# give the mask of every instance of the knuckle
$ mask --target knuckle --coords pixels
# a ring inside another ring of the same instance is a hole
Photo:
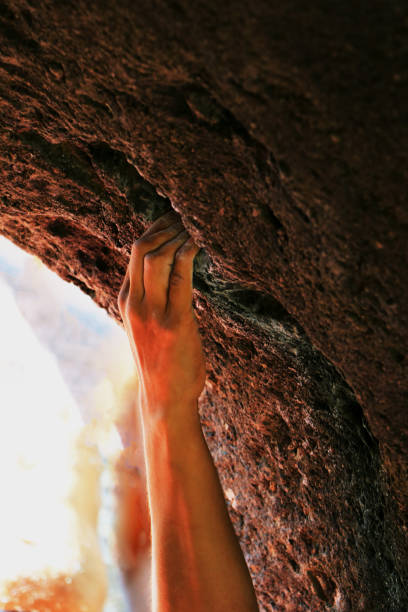
[[[139,248],[152,243],[154,239],[154,234],[152,235],[142,235],[134,244],[139,246]]]
[[[174,317],[172,313],[167,313],[163,319],[161,325],[161,337],[165,338],[166,342],[172,342],[176,338],[177,332],[177,325]]]
[[[132,253],[136,255],[138,255],[141,253],[143,244],[142,242],[143,238],[140,238],[133,243],[132,248]]]
[[[179,310],[175,310],[170,313],[166,322],[168,330],[174,331],[180,328],[183,322],[183,313]]]
[[[139,256],[143,256],[149,248],[154,242],[154,234],[153,236],[149,235],[145,236],[143,235],[133,243],[133,247],[132,247],[135,254]]]
[[[153,305],[152,304],[149,308],[148,312],[146,314],[146,320],[149,321],[150,325],[154,327],[157,330],[161,328],[163,323],[163,314],[162,309],[157,307]]]
[[[134,323],[139,320],[139,314],[133,303],[129,300],[125,303],[124,309],[124,313],[129,323]]]
[[[157,253],[163,255],[167,255],[173,251],[174,250],[174,246],[172,242],[173,241],[169,241],[161,245],[160,249],[158,249]]]
[[[191,249],[187,246],[182,246],[182,247],[178,249],[175,256],[176,260],[183,260],[187,259],[190,255],[191,253]]]
[[[148,266],[153,265],[158,261],[160,261],[163,257],[164,253],[159,251],[152,251],[148,253],[147,253],[144,258],[145,262]]]
[[[154,261],[154,256],[153,256],[149,253],[150,254],[146,254],[144,258],[144,266],[147,268],[151,267],[153,265]]]

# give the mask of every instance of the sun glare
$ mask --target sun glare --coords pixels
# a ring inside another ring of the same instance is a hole
[[[0,525],[0,608],[7,610],[77,612],[111,612],[127,609],[119,591],[119,571],[111,557],[113,519],[113,466],[122,448],[121,439],[114,426],[121,394],[133,372],[132,362],[123,333],[77,289],[64,283],[41,264],[0,237],[0,399],[0,484],[1,488]],[[102,498],[102,519],[99,511]]]
[[[43,576],[44,572],[73,574],[80,563],[74,514],[67,502],[73,483],[73,466],[75,443],[82,427],[82,420],[54,360],[39,343],[32,331],[19,312],[11,292],[4,284],[0,284],[0,299],[2,306],[2,316],[0,320],[0,334],[3,346],[0,356],[0,380],[2,407],[2,423],[0,430],[0,481],[4,500],[1,506],[0,537],[2,549],[8,553],[0,556],[0,575],[3,583],[18,576]]]

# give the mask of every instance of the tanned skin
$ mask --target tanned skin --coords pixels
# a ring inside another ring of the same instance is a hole
[[[152,541],[152,612],[259,612],[251,579],[238,541],[230,521],[220,482],[202,432],[198,411],[198,399],[204,387],[206,370],[200,335],[192,304],[192,285],[193,261],[199,249],[185,230],[177,214],[171,212],[161,217],[134,243],[128,268],[118,299],[119,307],[132,350],[140,382],[139,404],[141,413]]]

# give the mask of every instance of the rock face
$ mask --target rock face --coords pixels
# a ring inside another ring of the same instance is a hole
[[[408,610],[407,515],[408,384],[406,351],[407,329],[407,265],[406,150],[406,45],[407,3],[373,0],[356,3],[242,2],[167,0],[128,2],[121,0],[51,3],[44,0],[8,0],[0,3],[0,231],[25,249],[35,253],[63,277],[74,282],[117,318],[116,298],[133,240],[157,214],[173,207],[203,250],[197,259],[195,304],[208,358],[208,379],[201,403],[202,419],[263,610],[395,610]]]

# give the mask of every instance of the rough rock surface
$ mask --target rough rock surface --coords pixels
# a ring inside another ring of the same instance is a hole
[[[253,578],[262,610],[408,610],[407,515],[408,384],[406,351],[407,327],[407,214],[406,197],[407,68],[406,64],[408,9],[403,1],[363,0],[359,3],[243,2],[168,0],[128,2],[124,0],[90,1],[8,0],[0,3],[0,231],[25,249],[35,253],[61,276],[78,284],[114,316],[118,316],[116,298],[133,240],[159,212],[174,206],[203,250],[197,261],[195,302],[208,358],[208,381],[201,403],[202,418]]]

